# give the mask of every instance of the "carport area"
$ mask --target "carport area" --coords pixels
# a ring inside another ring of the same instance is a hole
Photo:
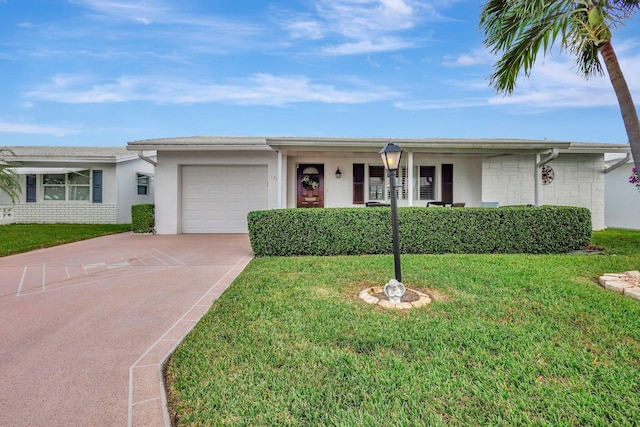
[[[164,360],[252,258],[248,236],[244,234],[222,235],[188,235],[142,236],[118,234],[8,257],[0,258],[0,330],[2,341],[0,350],[0,425],[15,426],[89,425],[112,426],[159,426],[168,423],[164,409],[164,396],[160,368]]]

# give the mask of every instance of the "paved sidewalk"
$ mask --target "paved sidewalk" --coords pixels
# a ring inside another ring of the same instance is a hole
[[[98,238],[0,259],[0,426],[168,426],[160,368],[163,361],[252,258],[248,235],[211,235],[135,236],[127,233]]]

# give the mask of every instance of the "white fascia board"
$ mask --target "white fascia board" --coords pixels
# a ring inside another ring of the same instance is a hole
[[[35,174],[58,174],[75,173],[89,169],[87,168],[78,168],[56,167],[16,167],[10,169],[16,174],[22,175]]]
[[[569,142],[538,141],[532,140],[500,140],[478,139],[391,139],[394,143],[400,146],[406,151],[433,153],[503,153],[507,152],[516,153],[532,153],[555,148],[567,148],[571,146]],[[364,138],[360,139],[350,138],[346,139],[330,138],[271,138],[267,140],[274,149],[282,149],[298,151],[372,151],[385,145],[390,140],[381,138]]]
[[[183,151],[216,151],[221,150],[225,151],[240,150],[271,150],[264,137],[223,137],[194,137],[174,138],[154,139],[128,142],[127,147],[128,150]]]
[[[627,144],[616,144],[594,143],[572,143],[568,149],[561,149],[561,153],[595,154],[614,153],[620,153],[625,154],[630,152],[630,146]]]
[[[17,156],[15,157],[8,157],[7,160],[12,162],[33,163],[67,164],[82,163],[116,163],[118,159],[115,156],[103,157],[88,156],[84,157],[45,157],[23,156]]]

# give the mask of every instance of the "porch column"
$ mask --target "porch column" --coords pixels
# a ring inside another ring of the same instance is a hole
[[[277,197],[278,198],[277,205],[278,208],[286,208],[286,204],[287,168],[287,155],[286,151],[278,151],[277,168],[277,184],[278,188]]]
[[[534,179],[534,206],[539,207],[540,205],[541,181],[539,174],[539,170],[540,170],[539,166],[541,158],[540,157],[540,153],[536,153],[534,157],[534,166],[533,171]]]
[[[407,164],[408,172],[407,170],[408,190],[408,206],[413,206],[414,182],[414,155],[413,151],[407,151]]]

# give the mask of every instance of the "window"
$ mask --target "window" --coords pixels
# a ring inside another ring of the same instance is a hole
[[[418,200],[436,200],[435,185],[436,185],[435,180],[436,173],[435,166],[420,166],[416,168],[416,172],[415,174],[418,180],[418,184],[415,188],[416,193],[417,193],[415,198]]]
[[[407,200],[407,183],[408,175],[407,168],[401,166],[396,172],[396,184],[402,188],[396,190],[396,197],[399,199]],[[388,193],[388,197],[390,198],[390,193]]]
[[[390,199],[390,190],[385,180],[385,170],[384,166],[369,166],[369,200],[381,200]],[[400,199],[407,199],[407,169],[404,167],[400,167],[396,172],[396,184],[402,188],[396,189],[396,196]]]
[[[89,173],[87,169],[78,173],[73,173],[67,174],[68,190],[68,200],[76,200],[89,201],[90,191]]]
[[[369,166],[369,200],[384,200],[385,187],[385,183],[384,179],[385,175],[383,166]]]
[[[149,176],[138,174],[137,177],[137,194],[140,195],[147,195],[149,194],[148,189],[149,191]]]
[[[66,200],[77,201],[89,201],[90,193],[89,177],[88,170],[65,174],[43,174],[43,186],[44,200],[51,201],[62,201]]]

